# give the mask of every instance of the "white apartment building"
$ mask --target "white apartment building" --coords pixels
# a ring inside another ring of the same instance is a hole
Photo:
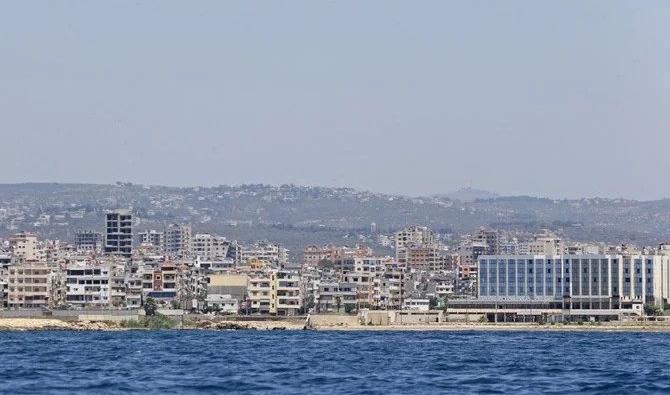
[[[66,268],[66,303],[71,306],[80,308],[97,307],[106,307],[110,304],[112,295],[111,290],[111,272],[110,267],[106,265],[102,266],[71,265]]]
[[[139,240],[141,244],[148,244],[154,247],[159,251],[163,249],[165,245],[165,236],[164,232],[162,232],[155,230],[146,230],[138,234]]]
[[[230,242],[225,237],[209,234],[197,234],[193,237],[192,244],[192,255],[203,261],[224,261],[228,254],[228,250],[230,246]]]
[[[11,252],[15,257],[28,261],[33,261],[38,260],[39,256],[37,238],[37,236],[30,233],[22,232],[9,237],[9,248]]]
[[[264,260],[270,262],[275,265],[281,267],[288,263],[288,250],[280,245],[275,243],[260,242],[250,246],[245,246],[241,248],[241,263],[246,264],[250,259]]]
[[[273,295],[275,300],[275,310],[270,312],[283,316],[295,315],[299,314],[302,307],[302,302],[300,278],[299,274],[294,271],[280,270],[272,272],[272,278],[276,288]]]

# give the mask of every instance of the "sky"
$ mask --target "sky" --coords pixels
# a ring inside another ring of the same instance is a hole
[[[337,1],[49,1],[4,1],[0,7],[0,183],[29,182],[117,182],[186,186],[254,183],[347,186],[366,190],[415,196],[450,192],[468,186],[506,194],[569,198],[598,196],[643,199],[670,197],[670,2],[664,1]]]

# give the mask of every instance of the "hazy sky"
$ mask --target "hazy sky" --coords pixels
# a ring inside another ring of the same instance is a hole
[[[0,182],[54,181],[110,183],[119,180],[150,184],[197,185],[256,183],[352,186],[368,190],[414,195],[443,193],[469,185],[506,194],[526,194],[556,197],[599,196],[651,199],[670,195],[670,2],[666,1],[369,1],[154,1],[49,1],[3,1],[0,11]]]

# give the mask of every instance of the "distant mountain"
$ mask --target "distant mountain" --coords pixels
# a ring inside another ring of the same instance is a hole
[[[599,198],[577,199],[552,199],[523,196],[495,198],[497,194],[467,188],[445,197],[411,197],[359,191],[351,188],[334,188],[287,185],[250,185],[182,188],[121,183],[115,185],[55,184],[0,184],[0,238],[24,230],[36,232],[45,237],[71,240],[75,229],[103,230],[103,210],[130,206],[138,219],[137,230],[160,229],[168,222],[191,222],[195,232],[214,232],[242,242],[265,239],[280,242],[297,254],[308,244],[332,242],[351,244],[373,240],[369,232],[371,222],[376,224],[377,232],[387,234],[411,224],[427,225],[440,233],[458,234],[471,232],[483,226],[528,234],[548,228],[571,240],[650,245],[670,240],[670,199],[647,201]]]
[[[477,200],[486,200],[496,198],[501,195],[488,191],[467,187],[450,193],[441,195],[436,195],[436,197],[447,198],[447,199],[456,200],[463,202],[473,202]]]

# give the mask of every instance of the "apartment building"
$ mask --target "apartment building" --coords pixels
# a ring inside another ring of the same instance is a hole
[[[126,209],[117,209],[119,210],[108,211],[105,215],[106,222],[104,251],[106,254],[117,255],[127,258],[132,257],[132,244],[133,240],[132,225],[132,215],[130,210]]]
[[[564,252],[564,246],[561,239],[550,233],[546,232],[539,235],[535,235],[532,241],[528,243],[528,255],[562,255]]]
[[[203,233],[194,235],[192,242],[192,255],[204,261],[220,261],[225,260],[228,256],[230,242],[225,237],[209,234],[201,234]]]
[[[76,249],[82,251],[95,251],[102,248],[103,241],[103,237],[101,233],[90,230],[81,230],[75,232],[74,239],[74,244]]]
[[[251,313],[260,314],[293,315],[299,314],[302,308],[302,298],[300,278],[297,272],[282,270],[269,270],[271,271],[257,272],[250,274],[249,279],[248,292],[249,308]]]
[[[281,270],[271,272],[271,276],[276,287],[273,295],[275,299],[275,310],[270,312],[283,316],[295,315],[299,314],[302,308],[302,302],[300,278],[299,274],[295,271]]]
[[[359,308],[366,308],[374,305],[375,301],[375,279],[378,279],[382,274],[386,265],[392,262],[391,257],[367,257],[363,258],[354,258],[353,263],[352,270],[343,272],[342,279],[343,282],[354,285],[356,290],[356,303]]]
[[[169,301],[177,299],[178,295],[178,281],[179,271],[176,265],[170,262],[166,262],[155,266],[147,265],[143,266],[141,271],[142,281],[142,290],[144,298],[151,298],[163,301]]]
[[[24,232],[13,235],[9,239],[9,248],[11,253],[18,258],[27,261],[34,261],[38,260],[39,256],[37,238],[35,234]]]
[[[407,249],[411,246],[425,246],[434,244],[435,240],[434,234],[429,228],[421,226],[412,226],[397,232],[394,239],[395,245],[395,257],[397,262],[402,263],[407,263]]]
[[[95,266],[73,265],[66,268],[66,303],[74,308],[108,307],[111,302],[111,271],[109,266]]]
[[[288,250],[276,243],[260,242],[249,246],[243,246],[241,249],[241,262],[245,265],[251,259],[257,259],[269,261],[278,268],[282,267],[288,263]]]
[[[447,270],[450,262],[447,258],[446,253],[437,245],[433,244],[431,245],[411,245],[406,248],[407,265],[410,270],[437,271]]]
[[[165,230],[165,239],[164,250],[167,255],[178,257],[191,257],[193,245],[192,228],[190,224],[169,224]]]
[[[43,263],[25,263],[13,265],[6,269],[7,277],[7,307],[11,309],[22,308],[45,308],[52,307],[60,295],[54,295],[51,291],[57,291],[57,287],[54,287],[55,280],[54,275],[50,267]]]
[[[249,275],[248,292],[248,304],[249,312],[253,314],[268,314],[275,309],[275,306],[273,298],[273,291],[275,291],[273,280],[268,273],[257,272]]]
[[[403,303],[405,296],[405,282],[407,269],[404,263],[392,262],[385,265],[381,275],[374,279],[374,305],[379,308],[386,309],[400,309]]]
[[[326,282],[318,284],[315,296],[315,306],[317,312],[343,312],[355,308],[358,304],[358,299],[357,284],[334,282]]]
[[[147,244],[153,246],[158,251],[162,251],[165,247],[165,233],[160,231],[154,230],[146,230],[138,234],[138,239],[141,244]]]

